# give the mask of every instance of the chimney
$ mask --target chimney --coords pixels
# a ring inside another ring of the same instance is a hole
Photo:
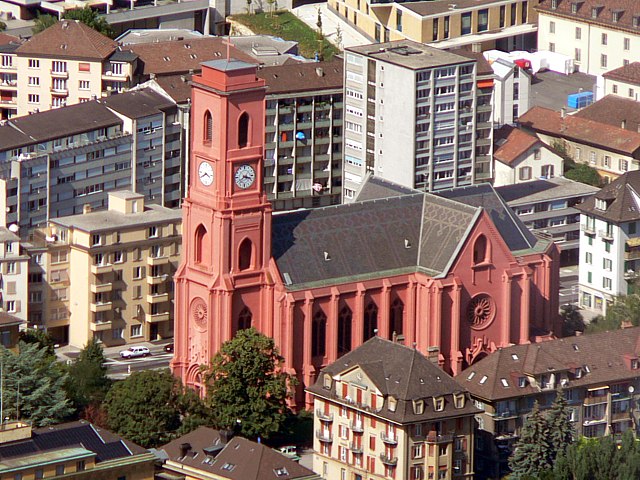
[[[89,204],[84,204],[83,207],[83,214],[87,214],[91,212],[92,210],[91,205]]]
[[[219,432],[220,440],[222,444],[226,444],[233,438],[234,434],[233,430],[226,430],[221,429]]]
[[[626,119],[623,119],[621,122],[621,127],[622,129],[626,129]]]
[[[432,347],[428,347],[427,353],[427,357],[431,362],[437,366],[439,365],[439,348],[436,346],[430,346]]]
[[[562,106],[560,113],[561,115],[562,116],[560,117],[564,119],[566,115],[566,109],[563,107]]]
[[[180,445],[180,457],[183,458],[190,452],[192,448],[190,443],[183,443],[181,444]]]

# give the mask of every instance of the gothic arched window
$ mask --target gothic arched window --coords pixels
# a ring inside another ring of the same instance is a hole
[[[241,330],[251,328],[252,324],[252,313],[249,308],[245,306],[240,312],[238,316],[238,331]]]
[[[352,342],[352,311],[348,306],[344,306],[339,312],[338,323],[338,340],[337,338],[338,355],[340,356],[350,351]]]
[[[482,263],[489,260],[488,255],[488,243],[486,238],[484,235],[480,235],[476,240],[474,244],[473,253],[473,260],[474,264]]]
[[[324,356],[326,351],[326,329],[327,317],[320,309],[314,316],[312,322],[312,357],[320,356]]]
[[[402,335],[404,326],[403,321],[404,303],[397,297],[392,303],[390,309],[390,329],[389,333],[392,339],[395,332],[396,335]]]
[[[253,248],[252,243],[250,239],[246,238],[241,243],[239,249],[239,263],[238,261],[239,270],[242,271],[251,268],[252,264],[252,260]]]
[[[247,112],[243,112],[239,117],[238,126],[238,147],[243,148],[247,146],[249,142],[249,116]]]
[[[378,328],[378,308],[372,300],[365,308],[364,315],[364,335],[363,342],[364,342],[376,335],[376,332]]]
[[[204,135],[203,135],[205,143],[209,143],[212,141],[213,131],[213,120],[211,112],[207,109],[204,116]]]
[[[204,259],[205,241],[207,233],[205,226],[201,224],[195,229],[194,242],[194,263],[202,263]]]

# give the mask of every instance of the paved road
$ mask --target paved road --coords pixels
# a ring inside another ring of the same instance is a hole
[[[116,358],[109,358],[106,363],[109,377],[116,379],[121,379],[125,378],[130,374],[137,371],[144,370],[168,368],[170,362],[173,356],[173,353],[159,352],[146,357],[127,360]]]

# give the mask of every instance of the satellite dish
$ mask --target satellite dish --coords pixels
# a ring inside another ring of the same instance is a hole
[[[19,231],[19,226],[16,224],[11,224],[8,228],[11,232],[16,233]]]
[[[628,392],[631,393],[633,393],[635,390],[634,386],[632,385],[631,384],[628,388]]]

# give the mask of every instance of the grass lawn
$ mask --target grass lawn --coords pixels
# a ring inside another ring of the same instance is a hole
[[[302,56],[312,59],[319,48],[319,42],[317,38],[317,32],[302,21],[289,11],[280,11],[273,14],[265,13],[247,14],[233,15],[233,19],[249,28],[256,34],[264,34],[277,36],[286,40],[297,41],[299,44],[299,52]],[[338,53],[338,49],[325,39],[323,37],[322,44],[325,60],[330,60],[334,55]]]

